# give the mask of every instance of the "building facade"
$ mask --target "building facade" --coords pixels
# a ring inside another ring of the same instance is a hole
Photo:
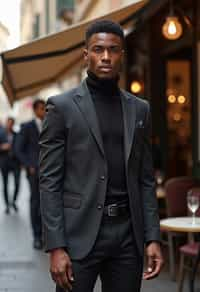
[[[75,5],[73,0],[21,0],[21,39],[22,43],[26,43],[31,41],[45,36],[49,34],[55,33],[63,30],[73,23],[73,17],[74,13]],[[73,74],[67,77],[64,81],[58,84],[54,84],[38,93],[37,97],[46,99],[50,96],[61,92],[76,84],[81,80],[78,74]]]
[[[94,18],[99,17],[112,11],[113,10],[119,9],[121,7],[125,5],[132,4],[135,2],[138,2],[138,0],[75,0],[74,20],[74,22],[77,22],[85,20],[89,20]]]
[[[6,113],[8,112],[9,108],[9,104],[7,100],[7,98],[3,89],[1,85],[0,86],[0,119],[0,123],[4,121],[6,117]],[[9,35],[9,31],[6,26],[2,23],[0,21],[0,50],[1,52],[7,49],[7,44]],[[0,64],[0,81],[2,78],[2,67]]]
[[[40,37],[42,37],[48,34],[53,33],[60,31],[64,29],[73,22],[73,18],[74,2],[73,0],[21,0],[21,37],[22,43],[25,43]]]

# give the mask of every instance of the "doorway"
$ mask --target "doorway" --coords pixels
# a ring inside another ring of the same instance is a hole
[[[192,94],[191,89],[191,61],[186,59],[176,59],[169,59],[166,63],[166,102],[167,106],[166,111],[167,120],[168,140],[168,158],[167,167],[169,177],[178,176],[188,176],[192,174],[192,136],[191,121],[192,103],[191,98]]]

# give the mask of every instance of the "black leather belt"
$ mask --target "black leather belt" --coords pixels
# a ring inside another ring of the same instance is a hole
[[[103,213],[108,216],[111,217],[117,217],[124,216],[130,214],[129,205],[127,204],[121,204],[113,203],[115,204],[110,204],[104,207],[104,211]]]

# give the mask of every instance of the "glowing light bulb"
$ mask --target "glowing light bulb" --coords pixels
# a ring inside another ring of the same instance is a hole
[[[179,18],[174,16],[171,16],[167,17],[165,22],[162,28],[162,32],[165,38],[169,39],[170,40],[174,40],[180,38],[183,32],[183,29],[181,24],[178,19]]]
[[[175,95],[172,94],[168,96],[168,102],[171,103],[175,103],[176,102],[176,98]]]
[[[177,33],[177,30],[175,22],[172,20],[171,20],[168,27],[168,33],[171,35],[173,35]]]
[[[142,88],[142,86],[140,82],[138,81],[133,81],[131,84],[131,92],[136,93],[137,93],[141,92]]]
[[[186,97],[182,95],[181,95],[179,96],[178,97],[178,103],[183,104],[186,102]]]
[[[175,120],[173,121],[179,122],[181,119],[182,118],[180,113],[175,113],[173,119]]]

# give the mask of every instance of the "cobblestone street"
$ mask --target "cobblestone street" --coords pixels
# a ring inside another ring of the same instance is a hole
[[[35,251],[32,247],[32,239],[29,218],[29,191],[27,181],[23,172],[18,204],[19,208],[19,213],[12,212],[10,215],[5,215],[4,210],[4,206],[1,195],[0,200],[0,292],[54,292],[54,285],[48,273],[48,256],[42,251]],[[176,291],[176,282],[170,281],[168,273],[163,272],[158,279],[150,281],[145,281],[143,284],[142,292],[153,292],[158,291],[163,292]],[[100,292],[100,284],[98,280],[96,287],[95,292]],[[10,189],[12,190],[12,179],[11,177]],[[1,194],[2,192],[2,182],[1,184]],[[187,287],[187,282],[185,286]]]

